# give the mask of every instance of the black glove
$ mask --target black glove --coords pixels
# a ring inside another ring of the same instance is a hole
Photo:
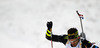
[[[52,21],[48,22],[47,23],[48,30],[50,30],[50,27],[51,29],[53,25]]]
[[[81,33],[80,36],[81,39],[84,40],[86,39],[86,37],[85,33]]]

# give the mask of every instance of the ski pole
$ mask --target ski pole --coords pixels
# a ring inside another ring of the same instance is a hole
[[[84,19],[82,14],[78,14],[80,13],[77,11],[76,12],[78,15],[80,19],[81,29],[82,30],[81,37],[82,35],[83,39],[87,39],[86,38],[83,28],[82,19]]]
[[[52,36],[52,31],[51,34],[51,48],[53,48]]]
[[[52,29],[50,29],[51,33],[51,48],[53,48],[52,36]]]

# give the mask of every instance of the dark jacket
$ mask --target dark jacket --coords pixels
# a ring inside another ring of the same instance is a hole
[[[47,29],[46,35],[46,39],[51,40],[52,39],[52,41],[59,42],[63,43],[65,46],[68,40],[68,36],[66,35],[56,35],[52,34],[52,38],[51,37],[51,32],[48,30]],[[82,44],[82,48],[87,48],[85,47],[90,48],[93,44],[87,40],[81,40]],[[97,47],[95,46],[94,44],[93,48]],[[97,48],[99,48],[98,46]]]

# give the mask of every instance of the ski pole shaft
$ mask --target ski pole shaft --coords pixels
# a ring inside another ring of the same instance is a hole
[[[82,21],[81,17],[80,20],[81,25],[82,33],[84,33]]]
[[[52,36],[52,31],[51,34],[51,48],[53,48]]]
[[[51,48],[53,48],[53,43],[51,39]]]
[[[82,19],[80,16],[79,12],[77,10],[76,12],[78,15],[80,19],[81,28],[82,30],[82,34],[84,32],[83,28]]]
[[[83,15],[79,14],[79,12],[77,10],[76,12],[78,15],[80,19],[81,28],[82,32],[81,35],[83,39],[86,39],[86,36],[83,29],[82,18],[83,20]]]

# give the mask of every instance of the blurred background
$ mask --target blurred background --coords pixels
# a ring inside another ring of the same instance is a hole
[[[45,38],[45,34],[47,29],[46,25],[47,21],[53,21],[53,34],[60,35],[67,34],[67,30],[72,27],[76,27],[79,31],[80,34],[82,32],[81,29],[79,18],[77,14],[76,15],[76,10],[77,10],[82,14],[84,15],[84,19],[82,20],[83,22],[84,31],[86,34],[86,38],[91,42],[95,42],[100,48],[100,36],[99,38],[100,30],[100,0],[0,0],[0,48],[51,48],[51,42],[49,41]],[[65,48],[65,46],[61,43],[57,42],[53,42],[53,44],[54,48]]]

